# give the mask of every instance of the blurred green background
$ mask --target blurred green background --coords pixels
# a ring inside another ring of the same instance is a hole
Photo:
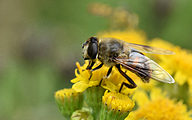
[[[60,114],[54,99],[54,92],[65,87],[71,87],[70,79],[74,78],[75,62],[78,61],[82,65],[84,62],[81,55],[81,48],[82,44],[88,37],[96,35],[100,31],[109,29],[109,21],[108,19],[92,15],[89,13],[87,8],[89,4],[93,2],[89,0],[80,1],[76,0],[57,0],[53,1],[43,0],[0,0],[0,120],[62,120],[63,116]],[[123,0],[119,1],[115,0],[97,0],[96,2],[107,4],[115,8],[118,7],[123,7],[139,15],[139,27],[147,33],[149,39],[156,37],[159,37],[181,47],[191,49],[192,39],[191,31],[192,32],[192,0]]]

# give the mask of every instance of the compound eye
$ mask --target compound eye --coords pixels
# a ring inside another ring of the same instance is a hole
[[[98,46],[97,42],[91,42],[89,45],[88,50],[89,51],[87,51],[90,58],[92,59],[96,59],[97,54],[98,50]]]

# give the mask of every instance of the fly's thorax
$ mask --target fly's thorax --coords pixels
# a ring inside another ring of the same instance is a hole
[[[106,38],[105,40],[102,39],[99,44],[98,51],[98,59],[105,64],[105,65],[110,67],[111,66],[115,65],[115,64],[112,59],[115,57],[119,56],[121,54],[123,46],[122,47],[122,43],[115,39]]]
[[[112,38],[102,38],[101,40],[100,38],[99,46],[99,50],[100,54],[109,56],[110,57],[119,56],[117,55],[123,54],[130,55],[128,54],[132,51],[131,50],[129,46],[129,43],[126,42],[118,39]]]
[[[111,67],[115,65],[115,64],[112,59],[111,57],[106,54],[102,52],[99,52],[98,57],[99,60],[103,63],[104,63],[105,66]]]

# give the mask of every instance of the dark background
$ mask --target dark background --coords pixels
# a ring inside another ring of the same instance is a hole
[[[92,15],[88,13],[87,8],[91,1],[87,0],[80,1],[76,0],[56,0],[52,1],[44,0],[0,0],[0,119],[3,120],[55,120],[63,119],[63,116],[60,114],[58,109],[54,100],[54,92],[65,87],[71,87],[70,79],[74,78],[75,62],[77,61],[83,64],[84,62],[81,55],[81,48],[82,44],[88,37],[96,35],[100,31],[109,29],[109,21],[105,18]],[[159,37],[183,48],[191,49],[192,39],[192,0],[119,0],[121,1],[113,0],[98,0],[96,1],[115,7],[123,7],[139,15],[139,28],[143,30],[147,33],[149,39],[156,37]]]

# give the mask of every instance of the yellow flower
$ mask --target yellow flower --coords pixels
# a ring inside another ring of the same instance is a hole
[[[108,92],[108,91],[107,89],[102,97],[102,107],[101,111],[100,116],[101,119],[106,118],[107,118],[107,120],[113,119],[124,120],[124,119],[129,113],[133,108],[135,105],[134,101],[133,101],[127,96],[120,93],[112,92]]]
[[[98,33],[98,35],[100,38],[105,37],[110,37],[119,39],[123,40],[127,42],[141,44],[145,44],[147,39],[145,32],[141,30],[123,30],[125,31],[115,30],[117,31],[113,31],[105,32],[103,31]]]
[[[55,93],[55,98],[58,99],[64,100],[64,97],[68,98],[68,99],[72,96],[77,96],[78,92],[77,93],[74,89],[68,88],[70,89],[65,88],[65,89],[60,90]]]
[[[138,109],[130,113],[130,115],[125,119],[128,120],[136,120],[140,119],[155,120],[191,120],[192,118],[189,117],[192,111],[188,112],[187,113],[187,109],[186,105],[183,104],[182,101],[177,102],[174,100],[172,100],[167,97],[166,96],[166,92],[162,92],[161,89],[157,88],[154,89],[153,88],[150,94],[150,99],[147,94],[147,93],[141,90],[136,91],[134,95],[133,96],[133,100],[135,100],[138,106]]]
[[[57,103],[58,107],[60,111],[64,116],[65,117],[69,119],[72,114],[75,110],[78,110],[82,108],[83,104],[83,94],[75,91],[75,90],[70,88],[68,89],[65,88],[65,89],[60,90],[55,93],[54,96]]]
[[[158,38],[154,38],[150,44],[150,45],[167,49],[172,51],[175,52],[175,55],[168,55],[170,56],[164,55],[156,55],[155,57],[158,61],[159,64],[168,72],[172,75],[176,82],[174,89],[172,89],[173,91],[173,95],[184,100],[184,102],[187,102],[188,100],[188,105],[191,106],[192,106],[192,101],[191,103],[192,95],[192,73],[191,75],[192,67],[192,54],[190,50],[182,49],[178,46],[175,46]],[[177,88],[177,84],[179,85]]]
[[[113,69],[111,75],[107,78],[105,77],[107,74],[109,67],[104,66],[101,68],[92,72],[92,73],[88,70],[86,70],[87,64],[88,66],[88,61],[85,61],[85,63],[82,67],[77,61],[76,66],[77,64],[77,68],[75,71],[76,78],[72,79],[71,82],[74,83],[72,87],[75,91],[79,92],[83,92],[84,91],[89,87],[97,86],[100,85],[105,89],[115,92],[119,91],[119,90],[121,86],[122,82],[126,82],[128,83],[127,79],[124,78],[115,67]],[[131,95],[134,91],[134,89],[130,89],[125,86],[124,86],[121,91],[121,93],[126,94],[127,94]],[[141,81],[140,78],[135,75],[135,74],[128,71],[127,72],[128,74],[133,80],[138,79]],[[96,65],[93,66],[93,68],[97,66],[101,62],[97,62]],[[77,71],[78,68],[79,74]]]
[[[112,92],[108,92],[108,90],[106,90],[103,97],[102,96],[102,101],[104,105],[105,105],[110,109],[112,109],[117,112],[118,111],[123,112],[127,112],[131,111],[135,104],[134,101],[133,101],[127,96],[120,93]]]
[[[71,87],[74,89],[78,92],[82,92],[88,88],[89,87],[95,86],[99,85],[104,76],[106,76],[108,68],[107,70],[107,67],[103,67],[98,70],[92,72],[92,73],[88,70],[86,70],[86,68],[88,65],[88,61],[85,61],[85,64],[81,67],[79,63],[78,62],[76,63],[77,69],[75,71],[76,78],[72,79],[71,82],[74,83],[76,83]],[[93,66],[93,68],[97,66],[97,64]],[[77,71],[78,68],[78,72]],[[77,73],[79,72],[79,74]]]

